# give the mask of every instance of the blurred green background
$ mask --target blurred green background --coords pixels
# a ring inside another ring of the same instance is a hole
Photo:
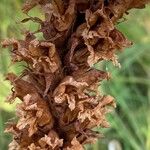
[[[108,82],[103,82],[103,91],[108,93],[116,98],[117,105],[117,109],[110,115],[108,115],[108,119],[112,127],[108,129],[98,129],[105,135],[103,139],[99,140],[95,145],[88,145],[86,149],[93,150],[107,150],[109,146],[109,150],[150,150],[150,66],[150,6],[148,6],[142,10],[134,10],[130,11],[130,15],[126,16],[127,21],[120,23],[117,27],[135,44],[130,48],[126,49],[123,53],[119,53],[119,60],[122,66],[121,69],[116,68],[110,63],[105,63],[102,68],[112,73],[112,79]],[[10,105],[4,102],[11,89],[10,83],[4,80],[4,75],[8,72],[14,72],[18,74],[22,71],[22,64],[10,65],[10,61],[9,50],[0,50],[0,150],[8,150],[8,144],[11,139],[10,135],[4,133],[5,123],[14,116],[15,109],[15,105]],[[22,27],[22,31],[26,28],[33,30],[37,29],[37,25],[30,22],[24,25],[20,24],[19,21],[25,17],[21,12],[21,6],[23,1],[19,0],[0,0],[0,40],[9,37],[21,38],[20,27]],[[39,12],[35,10],[31,15],[35,15]],[[98,65],[95,67],[99,67],[99,63]]]

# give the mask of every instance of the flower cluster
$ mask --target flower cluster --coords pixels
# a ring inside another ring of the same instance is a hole
[[[108,80],[110,77],[109,73],[93,68],[94,64],[100,61],[112,61],[114,65],[120,66],[117,60],[115,52],[131,45],[131,44],[115,26],[118,20],[131,8],[142,8],[149,0],[143,0],[139,1],[133,0],[110,0],[109,4],[106,7],[103,0],[27,0],[23,7],[23,12],[27,14],[34,7],[39,6],[45,16],[44,21],[37,17],[29,17],[22,20],[22,24],[28,21],[33,21],[39,24],[40,28],[35,32],[26,32],[24,40],[7,39],[2,42],[3,47],[12,46],[12,63],[23,61],[27,63],[26,67],[20,76],[10,73],[5,77],[10,81],[13,86],[12,93],[8,98],[8,102],[13,102],[17,97],[22,101],[17,106],[16,113],[19,119],[17,123],[9,123],[6,131],[13,134],[13,140],[9,146],[9,150],[57,150],[61,149],[66,150],[83,150],[85,144],[94,142],[100,136],[98,132],[92,130],[93,128],[98,126],[106,128],[110,126],[109,125],[106,119],[106,115],[110,110],[110,106],[115,108],[115,103],[113,97],[106,95],[101,95],[97,89],[102,80]],[[40,32],[43,34],[43,40],[39,40],[35,35]]]

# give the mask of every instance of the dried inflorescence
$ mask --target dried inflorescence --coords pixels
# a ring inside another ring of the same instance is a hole
[[[17,106],[17,115],[19,119],[17,123],[9,123],[6,131],[13,134],[13,140],[9,146],[9,150],[57,150],[61,149],[66,150],[82,150],[84,144],[93,143],[101,135],[97,132],[91,129],[98,126],[106,128],[110,126],[109,125],[106,119],[106,115],[110,110],[108,106],[115,107],[115,103],[113,97],[100,95],[97,89],[101,81],[105,79],[108,80],[110,77],[109,73],[99,70],[94,69],[92,66],[96,63],[103,60],[112,61],[114,65],[120,65],[115,54],[116,50],[121,50],[131,44],[115,26],[118,20],[131,8],[141,8],[150,0],[143,0],[139,1],[133,0],[110,0],[109,4],[106,7],[103,0],[27,0],[23,7],[23,12],[27,14],[35,6],[40,6],[45,16],[45,20],[42,20],[36,17],[29,17],[21,21],[24,23],[30,20],[40,24],[40,29],[34,33],[30,32],[26,32],[24,40],[8,39],[3,41],[2,44],[5,47],[12,45],[12,49],[11,51],[13,63],[22,61],[26,62],[27,66],[19,77],[12,73],[7,74],[7,78],[13,86],[12,93],[8,98],[8,102],[13,102],[16,97],[22,101]],[[39,32],[43,33],[44,40],[38,40],[36,35]]]

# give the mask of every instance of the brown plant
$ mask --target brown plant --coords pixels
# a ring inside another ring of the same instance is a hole
[[[96,90],[102,80],[108,80],[110,77],[109,73],[99,70],[94,69],[93,65],[100,61],[112,61],[114,65],[119,66],[115,52],[131,45],[131,44],[115,26],[118,22],[129,9],[136,8],[143,8],[150,0],[110,0],[108,5],[105,5],[103,0],[27,0],[24,5],[22,11],[27,14],[32,9],[39,5],[46,19],[42,20],[37,17],[31,17],[25,18],[22,22],[32,21],[40,24],[40,29],[34,33],[30,32],[26,32],[25,38],[23,40],[7,39],[2,42],[3,47],[12,46],[11,54],[13,63],[22,61],[26,62],[27,66],[19,77],[12,73],[9,73],[6,78],[10,81],[13,86],[12,93],[8,98],[8,102],[13,102],[17,96],[22,101],[17,106],[17,115],[19,119],[17,123],[9,123],[6,131],[13,134],[13,140],[9,146],[9,150],[57,150],[61,149],[66,150],[82,150],[84,145],[88,143],[92,143],[100,136],[98,132],[92,130],[92,128],[99,126],[105,128],[110,127],[106,119],[106,115],[110,110],[108,106],[116,107],[113,97],[106,95],[102,95]],[[35,35],[41,31],[45,40],[39,40]]]

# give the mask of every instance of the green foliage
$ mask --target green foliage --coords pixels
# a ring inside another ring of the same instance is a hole
[[[149,109],[150,105],[150,55],[149,51],[150,47],[150,7],[146,7],[145,10],[135,10],[131,12],[129,16],[125,16],[128,20],[118,25],[118,28],[126,34],[126,36],[135,43],[131,48],[126,49],[123,53],[119,53],[119,60],[122,66],[121,69],[116,68],[110,63],[104,63],[102,68],[107,70],[112,73],[112,79],[108,82],[104,82],[103,85],[104,93],[106,92],[115,97],[117,102],[117,108],[112,114],[108,116],[111,124],[111,128],[103,131],[105,135],[104,139],[99,142],[93,146],[87,146],[91,149],[96,150],[102,149],[103,150],[107,149],[107,145],[111,139],[117,139],[121,144],[124,150],[150,150],[150,121],[149,117],[150,111]],[[5,122],[13,116],[14,106],[4,103],[4,101],[9,92],[11,88],[10,84],[6,81],[4,81],[4,74],[12,71],[18,73],[22,70],[22,64],[19,64],[10,66],[10,61],[9,52],[5,50],[1,50],[0,55],[0,143],[2,150],[8,149],[6,148],[10,140],[10,136],[6,135],[3,131],[4,131]],[[30,23],[23,25],[15,22],[18,22],[25,17],[20,11],[21,9],[22,0],[10,0],[12,1],[1,0],[0,11],[0,39],[8,37],[17,37],[21,38],[20,30],[20,26],[23,26],[25,28],[33,29],[37,28],[36,24],[31,26]],[[96,66],[101,67],[101,63]],[[35,10],[36,13],[39,13]]]

